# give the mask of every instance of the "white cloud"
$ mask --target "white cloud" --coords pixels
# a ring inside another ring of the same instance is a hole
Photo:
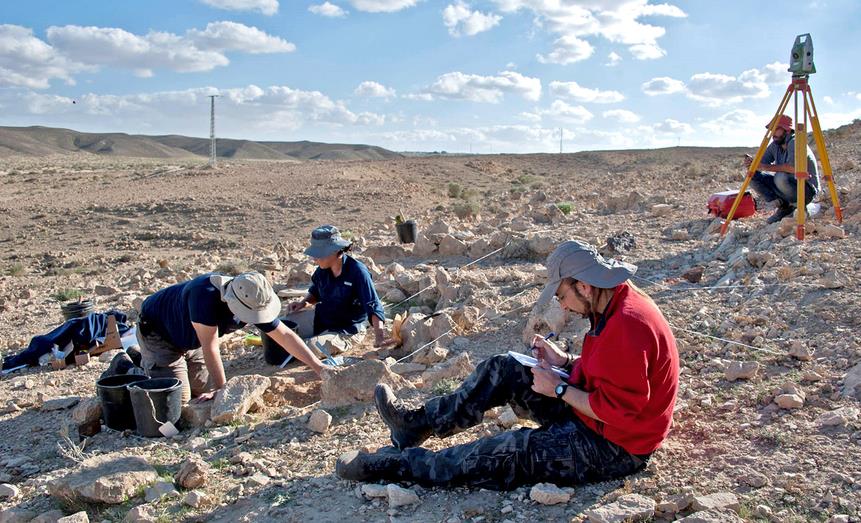
[[[594,115],[583,106],[572,106],[561,100],[555,100],[551,105],[549,110],[541,111],[541,114],[557,120],[575,124],[582,124],[587,122],[592,119]]]
[[[499,24],[502,17],[495,14],[489,14],[478,11],[471,11],[469,5],[459,1],[455,4],[450,4],[444,9],[442,14],[444,24],[452,36],[460,36],[462,35],[473,36],[479,33],[489,30]]]
[[[703,122],[700,126],[711,133],[720,135],[729,134],[736,134],[740,132],[744,132],[748,134],[755,129],[760,139],[765,134],[764,123],[768,118],[756,115],[753,111],[746,109],[734,109],[716,118]]]
[[[641,86],[642,91],[647,95],[652,96],[676,93],[677,92],[682,92],[685,90],[685,86],[684,82],[668,77],[657,77],[643,83]]]
[[[765,98],[771,93],[764,76],[759,70],[752,69],[743,72],[737,77],[722,74],[708,73],[701,73],[693,75],[687,84],[687,95],[692,99],[703,102],[709,106],[737,103],[749,98]]]
[[[407,8],[415,6],[419,0],[349,0],[351,5],[358,10],[365,12],[395,12]]]
[[[688,98],[702,103],[707,106],[714,107],[738,103],[748,99],[760,99],[769,96],[771,92],[769,85],[781,83],[785,79],[785,75],[781,70],[786,69],[786,64],[775,62],[758,69],[748,69],[736,76],[709,72],[693,74],[687,83],[668,77],[654,78],[642,84],[641,88],[644,93],[651,96],[678,93],[684,93]]]
[[[239,51],[254,54],[294,52],[296,48],[295,45],[279,37],[269,35],[257,28],[229,21],[210,22],[203,31],[193,29],[188,31],[188,37],[200,49],[220,51]]]
[[[604,66],[612,67],[617,65],[622,61],[622,57],[615,52],[610,52],[608,56],[608,62],[604,64],[606,65]]]
[[[372,97],[390,98],[396,95],[395,89],[387,87],[375,81],[362,81],[353,92],[356,96]]]
[[[311,13],[327,17],[343,17],[347,15],[347,11],[339,6],[326,1],[322,4],[311,4],[308,9]]]
[[[428,95],[422,98],[414,97],[410,98],[427,100],[436,98],[491,103],[500,103],[506,94],[517,94],[530,101],[540,100],[542,87],[540,79],[525,76],[513,71],[504,71],[495,76],[483,76],[458,72],[452,72],[441,75],[432,85],[422,90],[417,96]]]
[[[51,125],[65,125],[76,127],[83,122],[88,126],[99,126],[115,131],[140,132],[150,128],[153,132],[199,135],[203,132],[201,122],[208,122],[209,94],[220,94],[216,103],[222,135],[228,129],[244,138],[263,133],[273,133],[316,126],[331,128],[348,127],[378,127],[386,123],[385,115],[368,112],[355,113],[342,101],[334,100],[319,91],[306,91],[284,86],[259,87],[254,84],[243,87],[218,90],[210,87],[125,95],[86,94],[76,99],[75,105],[70,98],[17,90],[0,90],[0,103],[16,108],[6,116]],[[36,115],[50,115],[49,121],[39,120]]]
[[[551,63],[564,65],[588,59],[594,53],[594,49],[588,41],[572,36],[565,35],[554,42],[554,48],[549,54],[545,55],[540,54],[536,55],[539,62],[544,63]]]
[[[272,36],[256,28],[233,22],[210,22],[204,30],[190,29],[184,37],[171,33],[151,31],[142,37],[118,28],[86,27],[72,25],[47,28],[47,39],[56,50],[70,59],[93,66],[108,66],[131,69],[140,77],[151,76],[154,69],[167,69],[179,72],[192,72],[207,71],[230,63],[225,52],[236,51],[250,53],[283,53],[295,50],[295,45],[278,37]]]
[[[835,103],[834,99],[830,96],[827,96],[827,95],[823,97],[824,102],[830,105],[834,105]]]
[[[666,54],[656,41],[665,34],[666,29],[637,21],[644,16],[659,16],[679,18],[687,16],[680,8],[667,4],[650,4],[648,0],[616,0],[612,1],[588,0],[578,2],[554,0],[492,0],[502,12],[528,11],[534,15],[536,25],[559,37],[554,44],[554,49],[548,54],[538,56],[544,62],[567,64],[588,58],[592,53],[592,46],[585,38],[599,36],[612,43],[625,44],[636,59],[656,59]]]
[[[791,73],[788,72],[788,64],[779,62],[776,61],[763,67],[760,71],[764,76],[763,81],[769,84],[778,84],[789,85],[791,78]]]
[[[639,115],[631,111],[623,109],[612,109],[614,110],[603,111],[602,116],[606,119],[610,119],[615,120],[621,123],[635,123],[641,120]]]
[[[74,84],[73,74],[90,69],[85,65],[62,56],[57,50],[34,35],[31,29],[16,25],[0,24],[0,86],[23,87],[39,89],[49,88],[51,79],[63,80],[68,84]]]
[[[238,11],[256,11],[268,16],[274,15],[278,12],[279,4],[278,0],[200,0],[205,4],[220,9]]]
[[[693,129],[691,125],[668,118],[661,122],[651,125],[653,130],[660,133],[671,134],[688,134],[693,133]]]
[[[594,103],[616,103],[621,101],[625,98],[623,94],[617,91],[609,90],[605,91],[580,86],[576,81],[566,82],[554,81],[550,83],[550,93],[559,97],[571,99],[579,102]]]

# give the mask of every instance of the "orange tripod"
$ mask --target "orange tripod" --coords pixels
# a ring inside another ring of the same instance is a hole
[[[797,182],[796,238],[800,240],[804,240],[804,226],[806,218],[805,205],[806,180],[810,177],[807,171],[807,127],[810,122],[824,177],[828,186],[837,221],[842,223],[842,213],[823,136],[808,80],[809,74],[794,75],[756,154],[748,169],[746,178],[721,228],[721,235],[725,234],[736,210],[762,160],[767,147],[777,128],[779,118],[784,112],[791,98],[794,102],[795,142],[794,153],[795,175]],[[802,98],[801,111],[799,111],[799,94]]]

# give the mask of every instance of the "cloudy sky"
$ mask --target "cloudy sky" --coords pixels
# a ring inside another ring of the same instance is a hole
[[[758,145],[765,123],[774,112],[791,77],[786,69],[795,34],[812,33],[818,72],[810,78],[823,127],[831,128],[861,117],[861,75],[857,68],[861,47],[852,35],[861,21],[861,3],[854,0],[785,0],[781,2],[621,0],[224,0],[75,1],[31,0],[4,3],[0,15],[0,125],[47,125],[86,131],[209,136],[209,94],[219,94],[217,135],[236,138],[368,143],[398,150],[469,152],[558,152],[561,131],[565,151],[686,145]]]

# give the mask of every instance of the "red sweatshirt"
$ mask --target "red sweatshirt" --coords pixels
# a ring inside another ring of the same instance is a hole
[[[624,283],[615,288],[615,293],[604,314],[593,321],[592,329],[585,337],[581,356],[572,373],[569,383],[589,393],[589,403],[594,412],[603,422],[597,421],[575,410],[576,414],[585,424],[610,441],[619,445],[632,454],[648,454],[658,449],[670,430],[678,385],[679,359],[674,337],[667,322],[657,307],[650,299],[631,289],[628,284]]]

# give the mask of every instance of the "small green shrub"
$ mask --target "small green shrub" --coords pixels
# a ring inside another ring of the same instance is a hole
[[[8,267],[6,271],[6,275],[11,276],[21,276],[25,274],[26,270],[22,263],[15,263]]]
[[[480,204],[474,201],[468,201],[464,202],[455,204],[452,210],[457,217],[461,219],[465,219],[473,217],[478,216],[480,209]]]
[[[570,214],[573,208],[573,203],[571,202],[557,202],[556,205],[562,213],[566,215]]]
[[[76,300],[83,297],[84,293],[80,290],[76,289],[60,289],[53,297],[58,301],[63,302]]]
[[[451,198],[458,198],[463,190],[463,187],[457,183],[452,182],[448,184],[448,196]]]

